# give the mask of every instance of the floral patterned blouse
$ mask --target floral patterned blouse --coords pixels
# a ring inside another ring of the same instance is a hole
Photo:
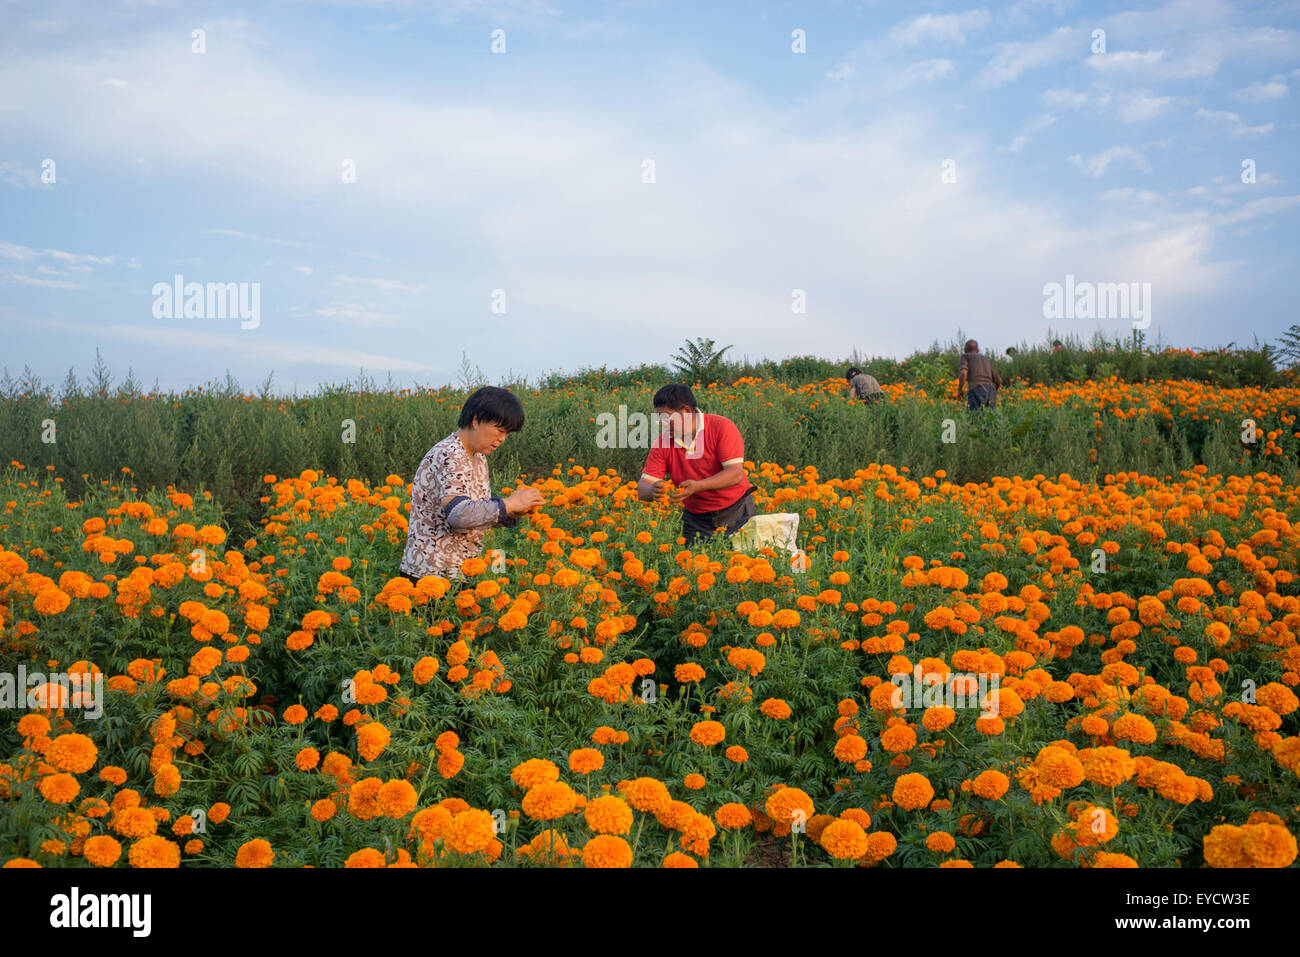
[[[460,576],[460,566],[465,560],[480,555],[486,530],[496,524],[514,526],[518,520],[506,514],[503,500],[491,495],[487,459],[481,452],[470,456],[456,431],[430,448],[419,466],[413,480],[411,509],[408,520],[408,537],[400,568],[401,572],[416,579],[430,574],[450,578]],[[449,496],[455,499],[444,508],[441,501]]]

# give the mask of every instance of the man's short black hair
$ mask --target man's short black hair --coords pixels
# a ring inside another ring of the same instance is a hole
[[[496,424],[510,433],[521,431],[525,418],[523,407],[518,398],[508,390],[490,386],[483,386],[469,396],[462,407],[458,421],[458,428],[470,428],[475,418],[482,424]]]
[[[653,407],[657,409],[666,408],[675,411],[685,407],[698,411],[694,394],[688,385],[681,384],[668,384],[659,389],[656,393],[653,400]]]
[[[970,353],[978,350],[978,343],[973,339],[966,341],[964,348],[964,353]]]
[[[845,379],[851,379],[857,375],[861,374],[861,370],[856,367],[850,367],[846,372]]]

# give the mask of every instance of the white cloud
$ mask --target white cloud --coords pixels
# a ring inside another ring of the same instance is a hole
[[[48,257],[66,265],[81,264],[112,265],[118,257],[72,253],[55,249],[39,249],[0,240],[0,257],[20,261],[29,262]]]
[[[1132,187],[1124,187],[1107,190],[1099,194],[1099,198],[1107,201],[1134,200],[1145,203],[1152,203],[1159,199],[1158,194],[1148,190],[1138,190]]]
[[[540,85],[526,102],[450,99],[423,87],[404,94],[244,49],[227,49],[209,66],[172,52],[173,38],[148,37],[128,50],[107,49],[93,66],[71,55],[0,60],[0,82],[18,108],[0,113],[0,141],[34,141],[55,133],[106,168],[145,156],[180,182],[213,183],[244,200],[227,222],[290,222],[306,202],[334,210],[342,239],[385,249],[393,263],[428,262],[418,278],[440,295],[418,322],[376,299],[408,290],[359,282],[323,304],[277,314],[293,342],[268,343],[260,330],[212,336],[211,347],[279,361],[303,362],[302,343],[324,350],[334,366],[411,369],[413,357],[471,349],[473,303],[488,321],[488,289],[510,289],[510,334],[493,341],[494,362],[627,364],[666,357],[706,314],[710,334],[754,356],[787,354],[805,345],[829,355],[865,344],[880,355],[914,348],[917,329],[896,317],[923,313],[981,326],[992,336],[1024,334],[1011,306],[1041,304],[1042,278],[1070,261],[1076,274],[1102,274],[1139,246],[1162,277],[1205,287],[1222,274],[1210,260],[1211,238],[1169,221],[1131,223],[1123,203],[1092,223],[1059,198],[1043,200],[998,185],[982,135],[952,128],[950,106],[858,111],[844,123],[845,105],[859,106],[861,87],[875,94],[956,75],[954,61],[936,58],[908,66],[846,58],[853,83],[823,84],[810,99],[778,107],[706,67],[678,62],[636,83],[652,82],[657,95],[632,112],[620,98],[574,102]],[[1035,43],[999,47],[981,82],[999,86],[1031,69],[1087,55],[1086,33],[1065,28]],[[207,348],[190,330],[141,325],[138,340],[156,347]],[[1119,147],[1077,163],[1097,177],[1114,165],[1146,168],[1141,150]],[[371,355],[373,330],[406,320],[399,357]],[[940,184],[937,164],[944,155],[958,158],[958,184]],[[358,159],[357,188],[338,183],[341,156]],[[809,314],[793,318],[789,296],[796,287],[809,292]],[[130,80],[131,96],[103,88],[104,72]],[[640,183],[640,160],[657,159],[659,183]],[[439,260],[451,245],[471,252],[472,266]],[[437,222],[439,238],[412,249],[405,237],[426,236]],[[404,241],[380,247],[375,222]],[[353,271],[404,269],[353,263]],[[872,319],[863,324],[862,302],[871,302]],[[1168,249],[1162,261],[1148,247]]]
[[[423,287],[418,285],[413,285],[392,279],[372,277],[355,277],[347,275],[334,276],[334,281],[350,284],[365,284],[373,287],[380,292],[389,293],[412,293],[421,291]]]
[[[1019,152],[1032,139],[1031,134],[1039,132],[1055,124],[1056,118],[1053,114],[1041,114],[1028,122],[1021,131],[1012,141],[1008,148],[1012,152]]]
[[[1253,103],[1265,102],[1280,99],[1288,95],[1289,91],[1288,85],[1278,77],[1265,83],[1257,83],[1236,91],[1235,95],[1246,102]]]
[[[1248,201],[1232,211],[1216,218],[1215,222],[1221,226],[1230,225],[1255,219],[1264,216],[1272,215],[1300,207],[1300,195],[1269,197]]]
[[[1031,14],[1036,13],[1038,8],[1050,10],[1055,16],[1061,17],[1076,4],[1077,0],[1016,0],[1006,11],[1008,18],[1014,20],[1020,20]]]
[[[42,184],[38,170],[22,166],[16,163],[6,162],[0,162],[0,181],[12,186],[22,188],[39,188]]]
[[[1072,56],[1081,56],[1087,49],[1081,39],[1083,32],[1071,27],[1060,27],[1049,34],[1032,41],[1022,42],[1016,41],[997,44],[997,54],[979,71],[978,80],[985,88],[996,88],[1017,79],[1022,73],[1048,65],[1061,65]]]
[[[1126,160],[1135,170],[1150,172],[1150,166],[1143,151],[1127,146],[1113,146],[1094,155],[1085,160],[1080,154],[1074,154],[1066,158],[1069,162],[1082,168],[1086,175],[1096,178],[1105,174],[1114,160],[1121,159]]]
[[[1103,54],[1092,54],[1084,60],[1088,67],[1099,73],[1112,74],[1127,72],[1144,72],[1166,60],[1167,52],[1162,49],[1141,52],[1129,51],[1108,52]]]
[[[362,304],[347,302],[332,301],[326,305],[313,311],[315,315],[343,324],[369,328],[373,327],[396,326],[399,321],[398,317],[385,309],[384,305],[377,303]]]
[[[1155,118],[1165,112],[1168,107],[1177,102],[1179,98],[1174,96],[1154,96],[1142,92],[1128,94],[1124,96],[1118,109],[1118,113],[1123,120],[1131,123],[1144,122]]]
[[[1265,135],[1273,131],[1274,125],[1270,123],[1257,126],[1248,126],[1243,123],[1239,115],[1235,112],[1198,108],[1194,116],[1199,119],[1228,128],[1233,137],[1247,137]]]
[[[68,280],[54,279],[49,279],[12,272],[0,273],[0,282],[33,286],[37,287],[61,289],[74,289],[83,288],[82,284],[72,282]]]
[[[296,272],[309,276],[313,273],[313,267],[302,265],[296,265],[291,268]]]
[[[1045,105],[1053,107],[1077,109],[1086,105],[1089,101],[1089,95],[1083,92],[1066,89],[1049,89],[1040,94],[1040,99]]]
[[[940,58],[914,62],[908,65],[904,72],[903,79],[903,86],[910,86],[916,83],[929,83],[952,75],[955,70],[955,64],[951,60]]]
[[[303,247],[307,244],[302,242],[262,236],[225,228],[200,229],[200,233],[248,240],[265,243],[293,247]]]
[[[50,321],[44,324],[93,335],[108,340],[130,340],[153,346],[165,345],[192,353],[230,353],[290,365],[311,365],[335,368],[355,369],[359,367],[407,372],[432,372],[431,366],[405,358],[335,347],[307,341],[280,342],[268,339],[262,332],[266,327],[266,319],[259,330],[241,330],[237,328],[226,334],[179,328],[173,326],[120,324],[104,326]]]
[[[924,43],[963,44],[968,34],[987,28],[992,21],[992,17],[987,10],[981,8],[957,14],[944,14],[936,15],[927,13],[897,25],[891,29],[890,36],[894,42],[910,46]]]

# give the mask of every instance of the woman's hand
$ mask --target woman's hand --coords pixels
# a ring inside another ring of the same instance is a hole
[[[512,516],[519,515],[545,503],[544,497],[538,489],[530,487],[526,487],[518,490],[503,500],[508,514]]]

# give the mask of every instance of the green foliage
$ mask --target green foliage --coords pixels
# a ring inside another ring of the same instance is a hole
[[[888,462],[924,475],[942,467],[953,481],[983,481],[995,474],[1103,474],[1134,469],[1161,475],[1200,464],[1222,474],[1251,473],[1261,464],[1240,441],[1240,420],[1227,413],[1208,419],[1180,413],[1159,421],[1102,414],[1096,429],[1093,410],[1019,399],[1018,388],[1063,377],[1122,375],[1139,361],[1187,376],[1223,365],[1224,380],[1272,376],[1261,353],[1144,355],[1096,346],[1086,351],[1068,338],[1062,351],[1024,349],[1012,361],[997,360],[1000,373],[1015,382],[978,424],[952,399],[958,354],[937,344],[903,362],[853,359],[888,388],[905,382],[925,390],[928,400],[911,391],[871,407],[844,398],[844,365],[806,356],[761,363],[722,363],[722,384],[696,390],[702,409],[732,418],[742,432],[751,461],[815,464],[821,476],[846,478],[871,462]],[[310,396],[274,396],[269,379],[251,396],[231,378],[178,393],[141,392],[133,380],[117,385],[102,362],[84,383],[71,374],[57,392],[31,374],[0,380],[0,462],[17,461],[36,471],[51,469],[71,491],[104,481],[211,492],[224,503],[230,525],[247,533],[264,513],[265,475],[296,475],[307,468],[379,481],[392,474],[409,479],[428,448],[454,430],[460,406],[482,375],[467,371],[465,388],[397,389],[367,380],[323,386]],[[494,475],[543,475],[570,462],[633,475],[644,464],[645,448],[604,447],[598,440],[597,416],[649,412],[654,390],[675,377],[666,367],[644,366],[629,370],[595,370],[567,380],[551,376],[540,387],[518,389],[527,417],[523,431],[510,437],[492,459]],[[1270,468],[1288,476],[1298,460],[1295,429],[1286,425],[1300,410],[1286,392],[1257,417],[1259,429],[1278,431],[1281,452],[1267,461]],[[942,441],[948,420],[959,435],[953,444]],[[51,421],[57,440],[44,442]]]
[[[722,356],[733,347],[728,346],[718,350],[714,350],[714,340],[706,338],[698,338],[693,341],[688,339],[683,347],[675,354],[676,364],[674,372],[688,384],[704,384],[719,381],[718,377],[723,371]]]
[[[1277,357],[1282,360],[1284,365],[1289,368],[1300,366],[1300,324],[1292,324],[1281,337],[1276,351]]]

